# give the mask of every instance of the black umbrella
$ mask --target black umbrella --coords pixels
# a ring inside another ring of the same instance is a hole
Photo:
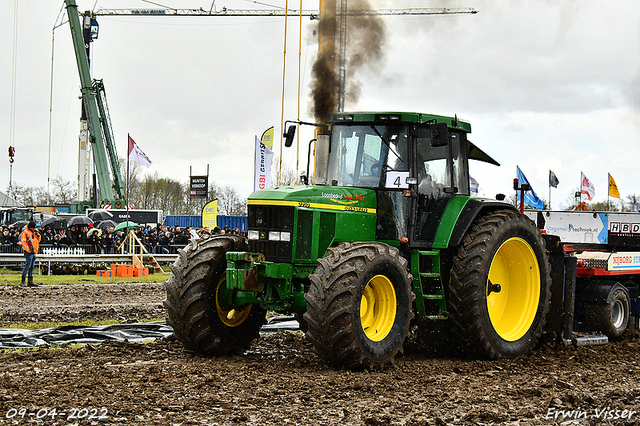
[[[67,219],[62,217],[54,217],[56,216],[45,219],[42,223],[41,226],[44,228],[63,229],[67,223]]]
[[[93,220],[86,216],[75,216],[69,220],[69,226],[83,226],[88,225],[93,223]]]
[[[16,223],[10,224],[13,226],[20,229],[22,228],[30,222],[25,220],[21,220],[19,221],[14,222]]]
[[[88,214],[89,218],[90,218],[95,222],[99,222],[108,219],[109,219],[114,216],[113,215],[112,213],[106,210],[102,209],[98,210],[96,210]]]
[[[118,224],[112,220],[107,219],[102,221],[97,225],[95,226],[99,229],[103,229],[111,227],[114,227]]]
[[[41,226],[45,227],[46,226],[54,224],[57,220],[58,218],[54,216],[52,216],[42,221]]]

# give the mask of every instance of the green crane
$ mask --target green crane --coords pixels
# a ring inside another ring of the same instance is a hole
[[[117,153],[112,132],[104,87],[102,80],[92,80],[90,73],[88,51],[90,35],[85,36],[85,31],[90,32],[90,15],[85,14],[84,18],[86,22],[82,26],[75,0],[65,0],[69,22],[80,79],[82,96],[83,112],[83,117],[86,121],[90,144],[93,155],[96,171],[97,181],[100,194],[100,204],[109,204],[116,208],[121,208],[126,205],[123,182],[119,167]],[[88,207],[96,207],[98,200],[97,194],[92,201],[84,201],[81,196],[78,202],[72,204],[72,210],[79,213]]]

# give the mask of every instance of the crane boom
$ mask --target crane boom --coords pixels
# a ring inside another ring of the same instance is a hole
[[[104,87],[103,80],[96,80],[94,82],[94,87],[97,95],[98,107],[101,119],[101,127],[104,138],[106,142],[106,148],[109,158],[109,163],[111,167],[111,171],[113,178],[113,184],[112,184],[117,200],[124,200],[124,192],[123,181],[119,165],[118,157],[111,124],[110,116],[107,104],[106,93]]]
[[[95,81],[91,79],[88,56],[77,6],[75,0],[65,0],[69,22],[80,79],[83,106],[87,121],[92,152],[96,168],[96,173],[102,204],[124,205],[124,198],[122,192],[122,180],[119,171],[114,175],[116,183],[112,185],[111,176],[108,165],[107,151],[109,151],[111,161],[116,163],[111,165],[114,172],[117,167],[117,156],[113,142],[102,81]],[[79,205],[86,206],[80,201]],[[115,186],[117,194],[114,193]]]
[[[168,8],[146,9],[112,9],[100,8],[92,13],[97,16],[123,15],[134,16],[223,16],[231,17],[272,16],[284,16],[295,17],[300,15],[309,17],[313,20],[319,18],[319,11],[315,10],[301,10],[290,9],[287,11],[280,9],[273,10],[267,9],[247,10],[249,9],[230,9],[224,8],[218,11],[213,10],[195,9],[172,9]],[[346,16],[376,16],[380,15],[384,16],[395,15],[431,15],[454,14],[475,14],[479,12],[472,8],[411,8],[407,9],[389,9],[367,10],[348,10]],[[340,17],[340,12],[336,14]]]

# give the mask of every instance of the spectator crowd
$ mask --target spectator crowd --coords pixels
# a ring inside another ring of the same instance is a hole
[[[79,226],[72,225],[67,228],[56,229],[52,226],[43,227],[38,225],[37,230],[41,236],[40,250],[47,248],[83,248],[86,254],[107,254],[116,253],[127,234],[124,230],[115,231],[115,228],[111,227],[100,229],[91,225]],[[158,254],[173,254],[186,245],[191,238],[200,238],[205,239],[217,234],[234,234],[246,236],[246,232],[237,228],[233,230],[226,226],[222,229],[217,227],[212,230],[205,227],[194,228],[188,227],[168,227],[163,225],[151,226],[147,225],[133,231],[149,253]],[[20,242],[20,236],[22,228],[11,225],[1,226],[0,241],[0,252],[5,253],[20,253],[22,250]]]

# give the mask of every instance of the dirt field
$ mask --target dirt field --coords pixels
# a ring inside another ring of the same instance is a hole
[[[245,355],[225,358],[205,358],[186,352],[178,342],[168,339],[148,344],[112,343],[83,347],[0,353],[0,420],[8,424],[34,424],[40,415],[40,424],[277,425],[563,425],[629,424],[640,425],[640,367],[638,359],[639,340],[636,333],[629,333],[623,341],[599,347],[558,348],[547,343],[527,356],[494,362],[438,358],[413,352],[397,359],[395,367],[383,372],[335,371],[324,366],[314,354],[301,333],[280,333],[262,336]],[[137,320],[164,316],[161,306],[164,295],[162,284],[121,284],[115,285],[55,286],[32,289],[0,287],[0,319],[5,326],[13,321],[78,319],[82,317]]]

